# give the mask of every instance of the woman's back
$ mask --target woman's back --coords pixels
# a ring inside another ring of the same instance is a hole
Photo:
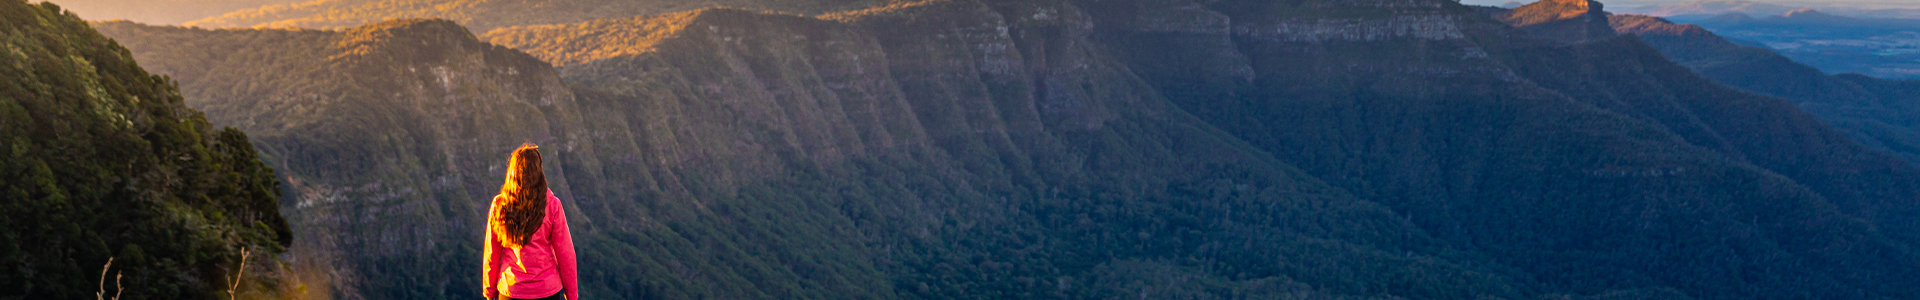
[[[500,294],[511,298],[528,299],[537,299],[552,295],[562,290],[569,292],[568,299],[575,299],[576,290],[573,286],[575,271],[573,248],[562,205],[549,191],[547,195],[546,216],[539,230],[529,237],[526,244],[518,248],[507,247],[495,238],[489,238],[488,252],[495,257],[488,267],[500,269],[498,276],[488,278],[499,287]],[[501,201],[497,196],[494,201]]]
[[[576,266],[575,254],[563,207],[558,198],[547,188],[538,147],[528,143],[517,149],[511,154],[505,182],[499,195],[493,198],[487,221],[483,259],[484,287],[483,295],[488,298],[545,299],[558,298],[563,290],[567,299],[577,299]]]

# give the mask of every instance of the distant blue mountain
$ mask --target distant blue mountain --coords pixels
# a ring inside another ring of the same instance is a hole
[[[1735,41],[1750,41],[1741,44],[1770,48],[1798,62],[1812,66],[1828,73],[1857,73],[1873,77],[1895,79],[1920,79],[1920,20],[1875,18],[1857,18],[1831,14],[1812,9],[1799,9],[1779,15],[1755,17],[1740,13],[1728,13],[1714,16],[1686,15],[1670,17],[1671,21],[1697,25]]]

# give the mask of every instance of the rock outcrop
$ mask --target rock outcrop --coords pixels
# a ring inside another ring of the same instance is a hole
[[[1608,14],[1600,2],[1588,0],[1545,0],[1521,6],[1496,15],[1495,18],[1527,31],[1534,36],[1565,42],[1581,42],[1614,36],[1615,32],[1608,24]]]

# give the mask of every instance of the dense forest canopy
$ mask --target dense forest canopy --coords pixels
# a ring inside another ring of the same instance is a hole
[[[22,0],[0,0],[0,79],[0,148],[7,158],[0,160],[0,227],[7,228],[0,238],[0,292],[15,297],[67,299],[94,298],[96,291],[129,299],[197,299],[226,298],[236,279],[240,288],[231,291],[242,299],[278,298],[297,291],[278,255],[288,246],[293,235],[278,210],[279,191],[272,169],[264,164],[242,131],[210,125],[200,112],[187,107],[171,79],[143,71],[124,48],[90,28],[89,24],[51,4],[29,4]],[[243,260],[249,262],[245,278],[236,278]]]

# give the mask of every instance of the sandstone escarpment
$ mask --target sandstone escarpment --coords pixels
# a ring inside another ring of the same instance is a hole
[[[1603,38],[1615,35],[1613,29],[1609,24],[1608,15],[1600,2],[1588,0],[1545,0],[1518,7],[1496,15],[1496,18],[1523,29],[1537,37],[1566,42],[1577,42]]]

